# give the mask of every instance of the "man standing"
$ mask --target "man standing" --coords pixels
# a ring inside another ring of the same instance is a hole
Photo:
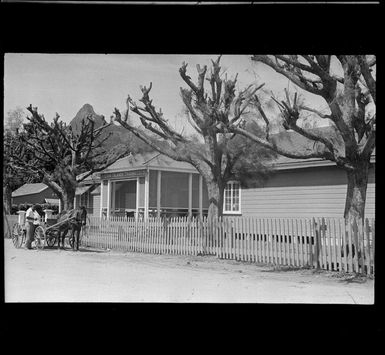
[[[33,206],[29,208],[26,212],[26,248],[28,249],[32,249],[31,245],[33,240],[34,240],[34,232],[37,225],[39,225],[40,221],[40,216],[38,212],[36,211],[40,208],[39,207],[38,205],[33,205]]]

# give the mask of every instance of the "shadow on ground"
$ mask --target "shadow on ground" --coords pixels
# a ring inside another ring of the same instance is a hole
[[[83,253],[106,253],[109,251],[105,250],[96,249],[86,248],[81,248],[76,252]],[[71,252],[75,250],[71,249],[73,248],[67,247],[64,249],[60,248],[59,250],[57,247],[45,247],[42,251],[46,252],[55,251],[61,251],[65,252],[67,251]],[[35,248],[34,250],[36,250]]]
[[[368,280],[372,280],[375,279],[371,276],[356,274],[350,275],[352,274],[342,274],[344,275],[340,275],[341,279],[337,281],[339,282],[348,284],[355,283],[361,284],[367,282]]]
[[[269,269],[261,270],[261,272],[284,272],[297,271],[306,270],[305,268],[301,267],[276,267]]]

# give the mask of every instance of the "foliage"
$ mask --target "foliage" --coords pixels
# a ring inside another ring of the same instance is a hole
[[[32,115],[27,118],[28,122],[23,126],[24,130],[17,135],[18,144],[10,153],[10,165],[12,169],[25,171],[29,173],[38,175],[42,182],[52,188],[62,201],[64,209],[72,208],[74,194],[77,184],[95,172],[101,171],[128,153],[126,146],[120,145],[108,150],[104,148],[103,144],[108,137],[100,138],[101,134],[108,124],[95,128],[95,123],[92,117],[88,116],[81,121],[80,128],[76,133],[71,126],[60,120],[57,113],[52,123],[48,123],[43,115],[39,114],[37,108],[30,105],[27,109]]]

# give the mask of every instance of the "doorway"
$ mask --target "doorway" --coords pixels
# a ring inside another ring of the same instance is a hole
[[[113,187],[112,210],[112,214],[116,216],[134,217],[136,212],[137,180],[127,180],[125,181],[119,181],[113,182],[114,186]]]

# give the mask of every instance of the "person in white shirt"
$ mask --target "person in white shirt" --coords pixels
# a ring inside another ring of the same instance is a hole
[[[31,244],[34,239],[34,232],[37,225],[39,225],[40,221],[40,216],[38,212],[40,206],[36,205],[31,206],[26,212],[26,248],[28,249],[32,249],[32,248]]]

